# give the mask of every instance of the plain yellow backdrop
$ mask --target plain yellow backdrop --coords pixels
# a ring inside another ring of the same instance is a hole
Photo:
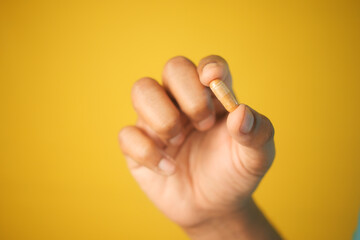
[[[140,190],[128,172],[117,142],[117,133],[123,126],[134,123],[136,119],[130,100],[130,88],[139,77],[150,76],[161,81],[161,70],[168,58],[178,55],[185,55],[196,63],[202,58],[210,54],[222,55],[228,61],[233,75],[235,92],[240,100],[268,116],[275,125],[277,154],[274,164],[255,193],[256,200],[281,233],[288,239],[350,239],[355,229],[360,203],[360,1],[229,1],[133,1],[1,1],[0,6],[0,225],[0,239],[8,240],[13,239],[187,239],[186,235],[158,211]]]

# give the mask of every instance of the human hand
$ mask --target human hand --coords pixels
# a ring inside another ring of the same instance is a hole
[[[273,161],[275,153],[273,136],[275,131],[269,119],[244,104],[240,104],[233,112],[228,113],[208,87],[212,80],[221,79],[231,90],[232,80],[228,65],[224,59],[218,56],[208,56],[200,61],[197,67],[191,61],[183,57],[176,57],[169,60],[163,69],[163,85],[150,78],[142,78],[135,83],[132,90],[132,100],[134,108],[138,115],[138,120],[135,126],[129,126],[122,129],[119,135],[120,146],[127,160],[130,171],[144,192],[165,215],[184,229],[192,237],[200,239],[214,222],[237,222],[235,228],[240,231],[246,231],[246,224],[254,225],[249,219],[254,218],[254,213],[264,224],[264,219],[253,203],[252,194]]]

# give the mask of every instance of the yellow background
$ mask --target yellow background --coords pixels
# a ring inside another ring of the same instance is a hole
[[[203,57],[210,54],[219,54],[228,60],[233,74],[235,91],[239,99],[265,114],[273,121],[276,131],[277,157],[274,164],[255,194],[258,203],[284,236],[289,239],[350,239],[355,229],[360,202],[360,43],[360,10],[359,1],[158,1],[1,1],[0,6],[0,216],[0,239],[187,239],[184,233],[161,214],[142,193],[128,172],[117,142],[117,134],[122,126],[134,123],[136,117],[130,102],[130,90],[133,83],[142,76],[150,76],[160,80],[162,68],[168,58],[184,54],[196,63]]]

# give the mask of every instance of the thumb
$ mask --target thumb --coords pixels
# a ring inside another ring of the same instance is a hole
[[[273,136],[274,138],[274,128],[271,122],[268,118],[252,109],[248,105],[241,104],[232,112],[228,114],[227,123],[228,130],[233,139],[238,143],[237,146],[239,159],[247,170],[257,175],[263,175],[270,166],[275,156],[275,150]],[[245,153],[245,155],[240,155]]]

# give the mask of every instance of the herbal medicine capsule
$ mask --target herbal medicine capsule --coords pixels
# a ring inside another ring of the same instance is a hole
[[[238,103],[235,97],[223,81],[217,79],[210,82],[210,87],[212,91],[225,108],[228,112],[230,112],[234,111],[239,104]]]

